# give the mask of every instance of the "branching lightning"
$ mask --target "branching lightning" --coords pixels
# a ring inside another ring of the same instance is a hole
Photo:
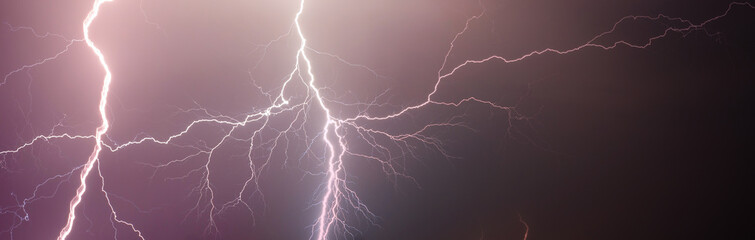
[[[95,45],[90,38],[89,29],[92,23],[99,13],[101,5],[110,0],[95,0],[92,10],[88,14],[84,21],[83,26],[84,38],[86,43],[98,57],[99,62],[102,66],[105,72],[102,89],[100,95],[100,100],[98,108],[102,123],[96,130],[94,135],[95,143],[94,149],[83,168],[80,174],[80,185],[76,191],[75,197],[71,200],[68,218],[65,225],[58,236],[58,240],[64,240],[70,234],[74,224],[76,216],[76,208],[80,203],[87,189],[86,180],[97,162],[102,148],[102,137],[107,131],[109,127],[106,110],[109,90],[112,79],[112,75],[102,52]]]
[[[229,209],[239,207],[247,210],[253,215],[253,208],[248,199],[256,197],[265,200],[259,180],[262,173],[274,160],[274,150],[282,148],[285,158],[280,161],[288,162],[290,137],[301,137],[308,148],[299,159],[306,157],[320,162],[321,169],[306,172],[311,175],[323,177],[322,187],[315,195],[313,206],[318,212],[317,218],[313,220],[310,238],[320,240],[358,237],[360,233],[359,227],[350,225],[349,218],[365,218],[369,224],[378,225],[378,216],[369,209],[349,183],[345,162],[351,159],[364,159],[378,163],[385,174],[417,182],[404,170],[399,158],[418,158],[412,149],[422,147],[439,153],[446,157],[453,157],[440,140],[427,133],[434,128],[472,128],[466,125],[460,117],[425,123],[420,128],[398,133],[373,127],[369,123],[397,120],[410,112],[423,110],[429,106],[455,108],[467,104],[479,104],[507,113],[510,121],[526,121],[531,117],[517,112],[517,106],[508,106],[475,96],[463,96],[455,100],[439,100],[435,98],[442,81],[455,75],[459,70],[483,63],[509,64],[548,54],[559,55],[571,54],[588,48],[606,50],[622,47],[641,49],[649,47],[655,42],[674,33],[685,35],[697,30],[711,35],[705,25],[727,16],[735,6],[755,9],[751,3],[733,1],[724,12],[697,24],[689,20],[660,14],[655,16],[626,16],[614,23],[611,29],[596,35],[580,45],[566,49],[545,48],[517,56],[490,55],[481,59],[468,59],[455,66],[448,65],[454,46],[486,12],[468,18],[463,28],[452,36],[443,60],[437,71],[437,77],[422,102],[412,103],[389,114],[375,115],[365,110],[351,116],[339,116],[338,106],[350,104],[368,106],[376,105],[377,100],[367,103],[346,103],[328,98],[316,76],[312,58],[308,54],[318,54],[332,57],[349,66],[367,70],[377,78],[383,76],[366,66],[351,63],[335,54],[319,51],[309,45],[301,22],[306,10],[305,0],[300,1],[290,31],[265,45],[259,45],[265,52],[272,43],[289,36],[297,37],[299,42],[294,65],[278,88],[267,92],[258,87],[260,92],[269,98],[269,105],[238,118],[215,113],[197,104],[196,108],[180,111],[185,112],[199,112],[202,117],[190,122],[180,131],[169,136],[143,136],[120,144],[106,136],[110,125],[107,114],[108,95],[113,76],[103,53],[90,38],[90,27],[97,17],[103,4],[113,0],[96,0],[83,22],[83,39],[71,39],[52,33],[40,34],[32,28],[7,25],[11,32],[29,30],[38,38],[56,37],[67,43],[63,49],[53,55],[33,63],[23,65],[5,74],[0,88],[17,74],[50,62],[69,51],[72,45],[84,42],[95,55],[105,73],[98,108],[101,123],[90,136],[56,132],[54,128],[49,134],[37,136],[14,148],[0,151],[0,166],[6,171],[11,171],[3,166],[7,156],[19,153],[40,142],[67,141],[85,139],[94,141],[93,149],[86,162],[65,173],[53,176],[38,184],[30,197],[15,196],[17,205],[0,207],[0,215],[11,214],[17,220],[0,234],[8,234],[12,240],[14,230],[30,219],[27,209],[34,202],[54,196],[62,182],[78,172],[80,183],[69,205],[67,221],[58,234],[58,240],[68,239],[77,221],[76,211],[88,191],[87,180],[94,170],[102,185],[100,190],[109,206],[115,238],[119,235],[115,223],[127,226],[139,239],[149,239],[149,233],[140,231],[138,223],[119,218],[105,185],[105,176],[100,169],[102,151],[116,152],[134,146],[151,144],[185,148],[193,151],[189,155],[160,164],[143,164],[155,171],[178,166],[184,163],[197,161],[202,162],[200,167],[186,171],[185,175],[173,178],[175,180],[188,180],[198,175],[200,179],[191,194],[196,195],[196,203],[187,213],[185,219],[192,215],[206,220],[205,234],[220,236],[217,219]],[[249,175],[233,198],[226,201],[216,197],[211,165],[217,158],[218,149],[230,142],[242,142],[249,145],[246,153]],[[660,21],[667,27],[664,31],[641,42],[621,40],[606,43],[603,38],[615,32],[625,23],[636,20]],[[180,144],[176,141],[187,135],[200,125],[216,126],[225,132],[218,141],[192,145]],[[275,129],[270,122],[291,115],[294,120],[286,119],[286,129]],[[40,193],[38,189],[49,184],[58,184],[54,192],[49,194]],[[526,240],[531,228],[520,215],[519,220],[525,229],[523,235]],[[314,136],[306,131],[307,124],[315,124],[318,131]],[[261,162],[252,152],[267,151]],[[313,146],[324,146],[323,154],[312,150]],[[357,151],[357,145],[371,149],[368,153]],[[155,22],[145,21],[152,26],[160,27]]]

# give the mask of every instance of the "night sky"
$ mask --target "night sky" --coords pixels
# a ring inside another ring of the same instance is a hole
[[[753,239],[751,173],[755,81],[755,2],[655,0],[501,1],[444,0],[374,1],[305,0],[303,10],[298,0],[222,1],[116,0],[102,4],[89,29],[89,38],[102,53],[112,76],[105,109],[109,128],[100,135],[95,131],[103,122],[98,110],[105,69],[85,40],[83,24],[95,1],[65,1],[11,0],[0,3],[0,153],[0,239],[53,239],[61,237],[83,172],[91,166],[68,239],[398,239]],[[91,156],[98,141],[103,148],[93,162]]]

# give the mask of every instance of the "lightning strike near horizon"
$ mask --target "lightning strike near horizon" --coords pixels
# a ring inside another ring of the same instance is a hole
[[[456,109],[470,105],[479,105],[504,114],[510,131],[516,121],[529,121],[537,117],[519,111],[517,106],[474,95],[463,95],[450,99],[441,99],[438,94],[443,82],[455,77],[461,70],[484,64],[511,64],[538,57],[574,54],[586,49],[611,51],[618,48],[645,49],[662,39],[675,34],[685,36],[693,32],[702,32],[712,37],[707,25],[729,15],[734,8],[755,9],[753,4],[746,2],[733,2],[721,13],[697,23],[691,20],[659,14],[653,16],[631,15],[618,19],[611,28],[567,49],[543,48],[512,56],[493,54],[477,59],[467,58],[459,64],[452,64],[451,57],[458,50],[456,46],[488,12],[480,1],[480,13],[467,18],[462,28],[449,35],[445,53],[429,86],[422,90],[421,101],[405,103],[389,112],[372,112],[370,108],[382,105],[389,88],[367,102],[356,102],[339,99],[321,79],[314,56],[328,57],[347,67],[366,72],[376,79],[386,79],[386,75],[364,64],[354,63],[330,51],[322,51],[309,43],[302,18],[316,1],[299,0],[289,30],[266,44],[255,45],[261,56],[251,69],[255,71],[272,46],[294,37],[297,42],[292,66],[286,66],[286,74],[272,90],[258,83],[250,70],[249,74],[255,92],[267,98],[267,102],[245,113],[230,115],[214,111],[194,100],[192,108],[180,108],[175,112],[194,116],[191,120],[184,122],[179,131],[166,135],[139,132],[131,139],[125,140],[108,136],[111,124],[108,101],[114,76],[106,56],[90,37],[90,28],[100,15],[101,6],[114,0],[95,0],[82,24],[83,39],[76,39],[53,33],[41,33],[30,27],[19,27],[6,22],[8,30],[16,35],[27,31],[37,38],[62,40],[65,45],[56,53],[32,63],[26,63],[6,73],[0,87],[6,86],[20,74],[57,60],[72,50],[72,46],[83,42],[96,57],[100,68],[104,71],[97,109],[100,123],[91,135],[79,135],[56,129],[62,122],[49,131],[7,149],[0,149],[0,168],[6,172],[13,172],[7,161],[43,142],[51,144],[66,141],[93,141],[93,147],[86,161],[65,172],[51,176],[36,185],[30,195],[24,196],[10,191],[16,205],[0,206],[0,216],[11,215],[12,223],[0,230],[0,235],[14,239],[14,232],[24,224],[31,224],[30,205],[56,196],[63,185],[78,173],[79,184],[68,204],[67,217],[57,236],[58,240],[71,239],[72,232],[82,223],[77,213],[85,204],[84,199],[94,194],[86,182],[93,177],[98,177],[99,190],[106,206],[114,240],[123,235],[141,239],[155,239],[158,234],[143,229],[147,224],[120,214],[116,202],[125,202],[142,212],[135,202],[106,190],[107,172],[100,167],[108,161],[101,153],[113,154],[145,147],[163,147],[176,150],[181,155],[160,163],[134,161],[151,172],[150,182],[160,173],[171,172],[161,181],[166,182],[178,181],[195,183],[184,199],[192,199],[191,209],[185,209],[183,221],[187,222],[192,216],[205,225],[201,232],[208,238],[228,238],[223,233],[224,216],[236,208],[247,211],[252,224],[256,224],[257,204],[266,205],[263,176],[273,164],[297,165],[305,176],[320,179],[319,187],[312,190],[310,208],[317,211],[308,227],[309,239],[358,239],[363,233],[364,225],[380,227],[380,214],[370,209],[358,192],[369,190],[355,189],[353,183],[359,177],[348,171],[348,163],[365,160],[378,165],[383,174],[395,181],[402,179],[421,187],[421,182],[407,172],[406,160],[422,160],[418,149],[428,150],[448,159],[456,158],[454,152],[444,145],[444,140],[432,134],[435,129],[479,130],[464,121],[464,115],[457,113],[447,119],[433,119],[402,130],[386,129],[385,125],[406,120],[408,115],[433,108]],[[605,40],[625,25],[639,21],[646,21],[663,26],[664,30],[641,40]],[[242,158],[245,164],[243,181],[227,186],[217,182],[227,176],[214,168],[231,158]],[[143,1],[139,1],[139,10],[144,22],[168,36],[171,28],[163,28],[155,19],[147,19]],[[529,238],[531,226],[518,214],[518,220],[524,228],[523,239]],[[212,129],[213,136],[197,137],[205,128]],[[228,157],[222,154],[235,146],[240,152]],[[340,108],[353,107],[357,109],[356,114]],[[129,233],[119,232],[119,226],[128,228]],[[233,189],[229,195],[223,187]]]

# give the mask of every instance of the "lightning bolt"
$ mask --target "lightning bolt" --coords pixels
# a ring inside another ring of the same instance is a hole
[[[346,149],[344,136],[338,132],[341,122],[331,115],[331,110],[327,107],[318,87],[315,84],[315,76],[312,70],[312,63],[306,53],[307,46],[306,44],[307,40],[303,34],[300,19],[305,7],[305,0],[302,0],[294,21],[296,30],[301,43],[299,50],[297,52],[297,60],[296,65],[298,70],[300,66],[299,59],[303,59],[306,64],[306,71],[309,78],[309,87],[314,93],[319,105],[325,113],[325,123],[322,129],[322,138],[327,147],[329,155],[326,162],[327,172],[327,177],[325,185],[325,193],[321,200],[320,214],[316,222],[317,228],[317,235],[316,239],[321,240],[326,239],[334,224],[346,224],[338,219],[341,197],[345,194],[350,194],[356,198],[358,209],[368,211],[351,189],[345,187],[345,183],[342,175],[344,170],[343,165],[343,159]],[[336,147],[330,135],[332,130],[332,134],[339,146]]]
[[[299,57],[305,61],[309,80],[309,86],[314,93],[321,108],[325,111],[326,119],[325,124],[322,129],[322,139],[326,144],[330,155],[327,159],[327,174],[326,191],[322,199],[321,209],[321,213],[317,221],[318,227],[318,235],[317,239],[323,239],[328,235],[328,231],[336,219],[335,212],[339,204],[338,198],[333,196],[339,194],[338,184],[341,180],[338,175],[342,168],[343,149],[346,149],[342,144],[343,140],[342,136],[335,132],[338,126],[331,115],[330,109],[326,106],[319,90],[315,83],[315,77],[312,71],[312,64],[305,51],[307,40],[302,32],[300,18],[304,10],[304,0],[302,0],[298,11],[294,20],[297,32],[301,42],[300,48],[297,52],[297,68],[299,68]],[[340,152],[336,158],[336,148],[328,136],[331,128],[341,145]]]
[[[105,178],[100,168],[100,152],[105,151],[116,152],[128,147],[145,144],[169,145],[194,150],[190,155],[161,164],[144,164],[156,171],[198,159],[204,161],[201,166],[173,179],[186,179],[195,174],[200,175],[200,180],[193,192],[198,194],[197,202],[191,212],[207,217],[206,233],[220,233],[215,218],[232,207],[243,207],[252,212],[252,206],[243,198],[250,195],[263,197],[258,177],[272,161],[274,151],[283,141],[288,149],[289,133],[303,132],[307,148],[302,157],[307,154],[322,162],[323,172],[306,172],[312,175],[323,176],[322,190],[317,192],[315,204],[319,214],[312,224],[310,238],[319,240],[358,237],[359,231],[357,227],[349,225],[347,214],[367,219],[370,224],[376,225],[376,216],[350,187],[345,162],[352,158],[365,159],[379,163],[386,175],[404,178],[416,183],[412,177],[406,174],[397,159],[418,158],[412,149],[417,145],[436,151],[448,158],[453,157],[443,146],[443,142],[427,133],[434,128],[472,128],[464,124],[459,115],[442,121],[425,123],[418,128],[398,133],[375,127],[369,123],[395,121],[413,111],[419,111],[430,106],[457,108],[464,104],[479,104],[508,113],[509,121],[526,121],[533,117],[517,112],[517,106],[507,106],[475,96],[466,96],[451,100],[441,100],[435,97],[443,81],[455,75],[459,70],[483,63],[494,62],[508,64],[547,54],[560,55],[570,54],[586,49],[612,50],[619,47],[643,49],[674,33],[685,35],[699,30],[711,36],[716,33],[709,33],[705,26],[728,15],[734,7],[740,6],[755,9],[752,4],[745,2],[731,2],[723,13],[696,24],[689,20],[659,14],[655,16],[626,16],[614,23],[611,29],[596,35],[579,45],[566,49],[545,48],[516,56],[491,55],[480,59],[467,59],[457,65],[449,65],[449,59],[458,40],[464,37],[472,25],[486,14],[485,8],[478,14],[467,18],[464,27],[453,35],[433,83],[423,100],[388,114],[369,114],[369,107],[377,105],[378,99],[368,103],[348,103],[328,98],[317,80],[310,53],[332,57],[349,66],[365,69],[378,78],[380,74],[366,66],[349,62],[335,54],[316,50],[308,45],[301,22],[306,0],[300,0],[290,31],[267,44],[258,46],[266,53],[267,47],[292,33],[299,41],[293,68],[282,82],[276,93],[266,92],[258,88],[270,101],[268,106],[244,115],[240,118],[214,113],[201,106],[191,109],[181,109],[182,113],[200,113],[203,117],[188,124],[179,132],[166,137],[143,136],[119,144],[106,136],[110,125],[106,111],[112,75],[103,53],[90,38],[90,26],[97,17],[103,4],[113,0],[95,0],[83,23],[84,39],[71,39],[51,33],[40,34],[32,28],[8,26],[12,31],[29,30],[38,38],[57,37],[67,42],[64,49],[51,56],[34,63],[24,65],[6,74],[0,84],[0,88],[15,74],[52,61],[68,51],[73,44],[84,42],[96,56],[105,73],[102,83],[98,108],[101,123],[92,135],[79,135],[56,132],[54,128],[49,134],[37,136],[15,148],[0,151],[0,156],[15,154],[39,142],[86,139],[94,140],[94,147],[86,162],[65,173],[50,177],[36,187],[31,196],[17,201],[18,205],[0,209],[0,214],[14,214],[20,221],[12,225],[8,231],[13,239],[13,230],[29,218],[26,208],[33,202],[51,196],[38,193],[40,187],[58,181],[58,186],[79,171],[80,184],[70,202],[67,220],[56,239],[63,240],[68,238],[76,222],[76,211],[88,189],[86,180],[95,168],[101,184],[101,190],[111,212],[111,220],[127,226],[141,239],[146,239],[135,225],[119,217],[105,188]],[[233,199],[223,202],[217,198],[212,182],[211,163],[221,145],[233,141],[248,142],[249,176]],[[661,22],[667,26],[661,33],[646,38],[644,42],[607,41],[603,38],[616,32],[622,24],[637,20]],[[217,126],[225,131],[222,137],[215,143],[202,142],[194,145],[177,144],[176,140],[185,136],[199,125]],[[286,113],[295,116],[282,131],[270,126],[270,120]],[[338,116],[337,104],[363,107],[359,113],[348,116]],[[254,161],[252,152],[260,146],[269,146],[268,155],[261,163]],[[322,122],[317,128],[318,132],[313,138],[303,129],[307,121]],[[325,156],[317,156],[309,149],[319,140],[324,144]],[[368,153],[358,152],[353,145],[364,144],[374,152]],[[308,114],[313,107],[322,112],[321,119],[313,119]],[[530,227],[519,214],[519,221],[525,227],[524,240],[528,237]],[[304,88],[304,96],[292,94],[298,83]],[[274,131],[274,137],[263,141],[264,131]],[[250,136],[240,137],[243,128],[252,129]],[[163,31],[156,23],[146,20],[149,24]],[[290,160],[286,150],[284,162]],[[146,18],[141,0],[140,9]]]
[[[521,215],[522,214],[518,214],[518,219],[520,223],[524,226],[525,230],[523,236],[523,240],[527,240],[529,234],[530,228],[529,224],[526,223]]]
[[[98,162],[100,153],[103,147],[102,142],[102,136],[107,132],[109,125],[106,111],[107,103],[107,99],[112,79],[112,74],[105,60],[105,57],[99,48],[96,47],[94,43],[90,38],[89,29],[92,23],[98,15],[101,5],[112,0],[96,0],[92,8],[87,15],[83,23],[84,40],[89,47],[95,54],[105,72],[98,108],[101,120],[101,125],[96,129],[94,137],[95,141],[95,145],[93,150],[82,170],[80,174],[80,185],[76,191],[76,194],[70,203],[68,218],[65,225],[58,236],[57,240],[65,240],[71,232],[76,218],[76,208],[81,203],[83,196],[86,192],[87,188],[86,180],[92,170]]]

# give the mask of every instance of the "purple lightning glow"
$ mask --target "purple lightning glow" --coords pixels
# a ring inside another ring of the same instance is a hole
[[[527,121],[534,117],[519,112],[516,106],[508,106],[477,96],[462,96],[453,100],[439,100],[437,95],[443,81],[454,76],[461,70],[485,63],[509,64],[544,55],[566,55],[586,49],[613,50],[621,47],[644,49],[673,33],[684,35],[699,31],[712,35],[705,26],[729,15],[737,7],[755,9],[749,2],[732,2],[724,12],[698,23],[686,19],[659,14],[654,16],[631,15],[618,19],[609,30],[599,33],[587,41],[567,49],[546,48],[515,56],[490,55],[480,59],[467,59],[457,66],[450,65],[449,59],[456,50],[457,41],[465,36],[475,23],[485,16],[486,10],[466,19],[464,27],[451,38],[432,87],[427,89],[424,100],[385,114],[375,114],[363,109],[357,114],[345,114],[337,108],[342,105],[377,106],[381,95],[367,103],[353,103],[331,99],[323,92],[331,90],[317,79],[316,66],[309,54],[331,57],[348,66],[368,71],[377,79],[384,77],[376,71],[364,65],[352,63],[335,54],[317,50],[308,45],[302,18],[311,2],[300,0],[290,31],[259,47],[265,54],[271,45],[293,35],[298,41],[294,63],[287,75],[274,90],[265,90],[255,83],[255,87],[270,100],[268,105],[240,117],[218,114],[198,104],[194,109],[180,109],[181,113],[199,113],[202,117],[186,124],[181,131],[162,137],[140,134],[135,139],[119,143],[109,137],[108,101],[113,74],[106,61],[106,53],[100,50],[90,37],[90,27],[97,18],[103,4],[113,0],[96,0],[83,21],[83,39],[72,39],[53,33],[41,34],[32,28],[6,24],[11,33],[29,32],[41,39],[53,38],[66,42],[64,48],[52,55],[35,62],[23,65],[5,74],[0,86],[4,86],[20,73],[54,61],[70,51],[71,47],[82,42],[95,54],[105,74],[99,96],[98,112],[100,124],[91,135],[62,134],[54,128],[46,134],[38,135],[14,148],[0,151],[0,166],[5,171],[10,171],[5,162],[8,157],[21,152],[41,142],[86,140],[95,143],[86,162],[63,174],[55,175],[38,184],[30,196],[15,196],[17,205],[0,207],[0,215],[12,215],[15,221],[9,226],[3,226],[0,236],[14,238],[14,229],[31,220],[27,211],[35,201],[54,197],[63,181],[78,173],[80,184],[69,204],[67,220],[58,235],[57,240],[70,239],[73,229],[81,220],[76,214],[91,186],[87,185],[92,171],[96,171],[102,195],[107,203],[115,238],[119,236],[116,225],[126,226],[132,231],[131,235],[142,240],[150,238],[149,233],[141,231],[139,222],[119,217],[118,210],[110,199],[115,196],[106,190],[106,176],[100,168],[101,152],[114,153],[137,146],[155,145],[188,149],[191,153],[161,164],[144,164],[153,170],[153,177],[160,171],[202,159],[202,164],[171,180],[186,180],[196,175],[200,176],[199,183],[191,190],[197,197],[196,203],[188,210],[184,219],[194,215],[207,221],[203,233],[210,237],[222,237],[218,218],[232,208],[243,208],[253,214],[252,204],[246,199],[251,196],[265,200],[260,181],[263,173],[275,161],[294,161],[289,156],[289,145],[293,136],[301,137],[307,148],[301,155],[319,163],[316,171],[305,170],[307,175],[323,177],[321,188],[316,191],[312,208],[317,208],[317,216],[312,221],[310,239],[358,238],[362,230],[349,221],[356,218],[364,220],[370,225],[378,226],[379,215],[374,213],[351,186],[346,164],[350,159],[365,159],[379,164],[386,175],[408,180],[420,186],[418,181],[406,173],[401,162],[408,158],[418,158],[412,149],[427,148],[449,159],[454,157],[444,146],[443,140],[428,134],[431,129],[442,128],[474,129],[457,116],[449,119],[423,123],[420,128],[396,132],[380,128],[378,123],[400,121],[411,112],[425,110],[430,107],[457,108],[466,104],[479,104],[496,111],[503,111],[509,118],[509,126],[514,121]],[[212,167],[223,147],[227,147],[231,142],[248,144],[245,152],[249,175],[228,201],[217,196],[218,185],[213,183]],[[619,40],[604,41],[629,21],[649,20],[665,26],[665,30],[642,41]],[[219,127],[223,133],[217,141],[209,139],[188,145],[179,141],[203,126]],[[39,194],[39,188],[58,183],[52,195]],[[527,240],[531,226],[519,215],[518,220],[524,227],[523,238]],[[140,1],[140,7],[146,23],[165,33],[158,23],[148,20]],[[277,160],[273,152],[281,148],[286,159]],[[257,151],[266,151],[266,157],[254,156]],[[319,153],[311,148],[323,146],[325,152]],[[308,127],[317,129],[315,135],[308,131]]]

